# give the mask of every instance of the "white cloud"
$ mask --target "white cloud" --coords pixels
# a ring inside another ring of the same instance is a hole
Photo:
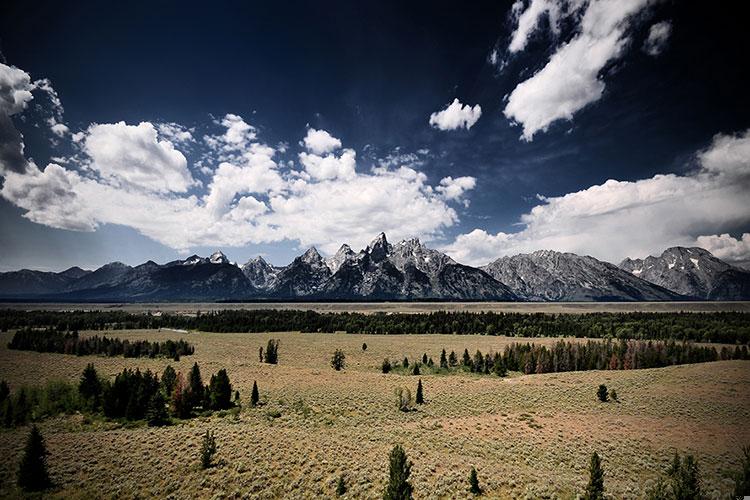
[[[34,87],[31,83],[30,75],[24,71],[18,68],[0,63],[0,113],[10,116],[18,113],[26,109],[27,103],[33,99],[32,91]]]
[[[473,189],[476,185],[476,178],[469,176],[465,176],[454,178],[449,176],[442,179],[436,189],[447,200],[459,200],[468,191]]]
[[[750,173],[744,153],[750,145],[750,131],[736,136],[716,135],[710,147],[696,155],[702,168],[687,175],[668,174],[631,182],[613,180],[558,197],[541,197],[542,202],[520,218],[523,228],[519,232],[490,234],[480,228],[459,236],[445,249],[458,261],[480,265],[504,255],[547,249],[588,254],[613,262],[619,262],[622,258],[659,253],[669,246],[694,244],[697,236],[732,230],[750,223]]]
[[[65,124],[61,123],[55,123],[51,125],[50,130],[57,136],[62,138],[63,137],[68,133],[69,133],[69,129]]]
[[[556,0],[531,0],[526,9],[523,9],[523,3],[519,0],[513,4],[512,10],[512,14],[516,19],[516,27],[512,34],[508,49],[511,53],[515,53],[524,50],[530,37],[537,29],[543,16],[547,15],[549,20],[550,27],[555,33],[559,32],[559,19],[563,2]]]
[[[156,127],[160,135],[172,143],[182,145],[194,142],[195,140],[192,134],[192,130],[177,123],[172,122],[156,123]]]
[[[72,230],[91,231],[106,223],[129,227],[154,240],[181,251],[198,246],[241,246],[251,243],[266,243],[288,240],[334,252],[342,241],[362,246],[383,229],[394,238],[418,236],[428,239],[439,235],[459,219],[450,202],[461,197],[472,183],[466,179],[446,179],[437,187],[429,185],[426,175],[408,167],[380,166],[367,173],[356,172],[356,153],[351,149],[320,155],[303,151],[300,162],[305,171],[275,160],[277,150],[257,140],[255,128],[236,115],[228,115],[214,123],[224,128],[221,133],[204,137],[209,150],[200,161],[207,180],[203,194],[189,194],[180,189],[192,184],[183,156],[167,141],[158,139],[157,127],[145,122],[135,127],[121,123],[90,126],[78,139],[81,158],[69,164],[80,167],[80,172],[51,163],[43,172],[35,167],[27,174],[7,174],[1,196],[25,210],[25,217],[44,225]],[[157,177],[156,170],[166,174]]]
[[[187,160],[181,152],[175,149],[171,142],[164,140],[159,140],[156,128],[150,122],[142,122],[138,125],[127,125],[124,121],[112,124],[94,124],[88,128],[83,145],[84,150],[92,160],[91,167],[108,180],[129,184],[145,189],[160,192],[185,192],[196,183],[187,168]]]
[[[731,263],[745,266],[750,264],[750,233],[743,233],[739,240],[726,233],[719,235],[703,235],[698,237],[695,244],[709,251],[716,257]]]
[[[481,106],[478,104],[472,107],[468,105],[462,105],[456,97],[453,102],[444,109],[431,114],[429,120],[429,124],[433,127],[444,131],[462,128],[469,129],[477,122],[481,115]]]
[[[316,155],[321,155],[332,152],[342,147],[342,144],[340,140],[332,136],[326,131],[309,128],[303,142],[304,146],[312,153]]]
[[[304,152],[299,154],[300,163],[304,166],[306,172],[313,178],[317,180],[322,180],[339,178],[344,179],[350,179],[355,176],[356,158],[356,154],[354,150],[350,149],[344,149],[339,156],[332,154],[321,156]]]
[[[648,54],[655,57],[659,55],[666,47],[672,31],[672,25],[670,21],[662,21],[651,26],[649,32],[648,36],[643,45],[643,50]]]
[[[551,123],[561,119],[571,120],[574,113],[601,98],[606,84],[598,75],[608,62],[619,57],[628,41],[625,34],[632,17],[649,4],[649,0],[591,0],[581,18],[578,31],[572,39],[560,45],[544,67],[530,78],[517,85],[510,95],[504,111],[506,117],[523,125],[522,138],[529,142],[538,131],[546,131]],[[537,3],[545,6],[548,2],[534,2],[530,7]]]

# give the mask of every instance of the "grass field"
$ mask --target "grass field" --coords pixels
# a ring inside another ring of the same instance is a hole
[[[441,350],[497,351],[516,338],[474,336],[373,336],[334,334],[224,334],[130,331],[109,333],[123,338],[161,340],[187,337],[197,350],[177,363],[166,360],[82,357],[7,350],[10,334],[0,334],[0,376],[14,387],[57,379],[77,380],[86,364],[93,361],[100,374],[111,376],[129,366],[161,372],[168,363],[184,373],[197,361],[205,378],[224,367],[245,403],[256,379],[265,405],[251,410],[246,403],[238,419],[230,415],[196,419],[165,428],[125,428],[113,423],[87,422],[82,416],[58,417],[40,425],[49,446],[51,472],[59,498],[111,497],[116,498],[308,498],[333,497],[338,476],[343,474],[349,487],[348,498],[379,498],[387,476],[387,454],[395,443],[402,444],[413,463],[412,478],[416,498],[469,498],[467,476],[474,465],[488,498],[573,498],[586,487],[588,458],[595,449],[604,459],[606,492],[613,498],[640,498],[657,475],[665,470],[674,451],[694,454],[699,461],[708,498],[726,498],[733,485],[730,474],[739,467],[740,447],[750,443],[750,361],[729,361],[637,371],[598,371],[506,377],[463,374],[422,376],[427,404],[410,413],[399,412],[393,390],[404,386],[415,392],[418,377],[379,373],[383,358],[415,360],[425,352],[437,362]],[[27,429],[0,430],[0,497],[16,496],[14,479]],[[206,428],[216,431],[219,466],[203,471],[198,466],[198,447]],[[258,363],[258,350],[270,338],[281,339],[278,366]],[[621,402],[599,403],[594,395],[600,382],[616,389]],[[346,352],[347,369],[337,373],[328,364],[337,347]],[[548,344],[558,339],[532,339]]]

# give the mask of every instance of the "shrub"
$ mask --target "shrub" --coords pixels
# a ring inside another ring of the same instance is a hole
[[[390,361],[386,357],[383,362],[381,367],[382,373],[386,374],[390,372],[392,367]]]
[[[735,484],[734,497],[739,498],[750,496],[750,446],[745,446],[742,450],[743,455],[742,460],[742,470],[735,475]]]
[[[470,487],[469,490],[471,494],[477,495],[481,494],[482,491],[479,484],[476,468],[472,467],[469,477],[469,483]]]
[[[614,388],[609,391],[609,396],[612,400],[616,401],[618,400],[618,396],[616,391]]]
[[[339,497],[340,496],[344,495],[347,491],[347,489],[343,475],[340,475],[337,482],[336,493]]]
[[[389,479],[383,495],[383,500],[407,500],[412,498],[412,487],[408,480],[410,473],[412,464],[408,460],[403,448],[399,445],[395,445],[390,453],[389,458]]]
[[[340,349],[336,349],[332,357],[331,361],[331,365],[337,372],[345,368],[345,356],[344,352]]]
[[[416,404],[422,404],[424,403],[423,392],[423,388],[422,384],[421,379],[419,379],[416,394],[416,399],[415,397]]]
[[[214,435],[210,430],[207,430],[203,438],[201,446],[200,459],[202,468],[205,469],[210,468],[213,457],[217,451],[217,447]]]
[[[597,395],[598,399],[602,402],[607,402],[608,400],[608,391],[606,385],[601,384],[603,385],[600,385],[597,391]]]
[[[599,456],[595,451],[591,457],[589,469],[590,478],[585,493],[584,498],[587,500],[604,500],[604,473]]]
[[[400,411],[406,412],[411,411],[413,406],[413,402],[411,393],[408,388],[404,388],[399,387],[395,391],[398,407]]]
[[[701,482],[698,464],[692,455],[688,455],[683,459],[676,453],[674,457],[673,463],[667,474],[671,477],[673,497],[679,500],[689,500],[702,498],[701,493]]]
[[[36,425],[33,425],[28,436],[23,455],[18,472],[17,480],[18,486],[27,491],[40,491],[48,488],[51,484],[47,469],[47,457],[48,453],[43,438]]]

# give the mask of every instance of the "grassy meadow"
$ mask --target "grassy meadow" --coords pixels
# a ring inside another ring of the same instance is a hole
[[[161,372],[169,364],[184,374],[198,361],[204,378],[226,367],[234,389],[241,391],[242,412],[199,417],[162,428],[120,424],[76,415],[45,419],[40,425],[48,446],[51,476],[56,485],[50,496],[62,498],[334,498],[337,479],[343,474],[348,487],[347,498],[380,498],[388,473],[388,453],[395,443],[403,445],[411,462],[415,498],[470,498],[467,476],[474,465],[487,498],[575,498],[588,481],[588,458],[595,449],[604,461],[606,493],[613,498],[642,498],[645,491],[666,468],[675,451],[694,454],[699,461],[705,494],[710,498],[726,498],[734,486],[730,475],[738,468],[741,445],[750,443],[750,361],[725,361],[645,370],[597,371],[522,375],[515,373],[506,378],[468,373],[417,376],[380,373],[382,360],[417,360],[426,352],[437,364],[441,350],[496,352],[520,338],[434,335],[383,336],[344,334],[219,334],[142,330],[105,332],[118,338],[160,340],[185,338],[195,346],[195,354],[179,360],[108,358],[7,350],[10,333],[0,334],[0,375],[13,389],[57,379],[76,382],[86,364],[93,362],[100,375],[112,377],[126,367]],[[16,497],[15,476],[28,428],[0,429],[0,497]],[[413,412],[399,412],[394,391],[401,386],[415,392],[418,378],[422,378],[426,403]],[[207,428],[215,431],[218,447],[216,466],[203,471],[198,464],[199,443]],[[271,338],[280,339],[279,365],[260,364],[257,350]],[[600,403],[595,396],[599,383],[617,390],[619,402]],[[338,373],[329,366],[335,348],[346,353],[346,369]],[[258,383],[263,405],[252,409],[248,403],[253,381]],[[551,344],[559,339],[535,338],[528,341]]]

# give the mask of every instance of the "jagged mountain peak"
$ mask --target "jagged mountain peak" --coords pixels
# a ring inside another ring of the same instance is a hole
[[[333,274],[341,267],[341,265],[345,262],[356,257],[355,253],[348,244],[342,244],[338,251],[333,256],[326,260],[326,263]]]
[[[224,253],[219,250],[218,250],[211,254],[208,261],[214,264],[229,264],[229,260],[225,255]]]
[[[304,253],[298,258],[303,262],[310,264],[318,264],[323,262],[323,259],[316,247],[312,246]]]
[[[390,246],[387,240],[385,233],[381,232],[368,246],[365,251],[373,261],[378,262],[386,259],[390,251]]]

